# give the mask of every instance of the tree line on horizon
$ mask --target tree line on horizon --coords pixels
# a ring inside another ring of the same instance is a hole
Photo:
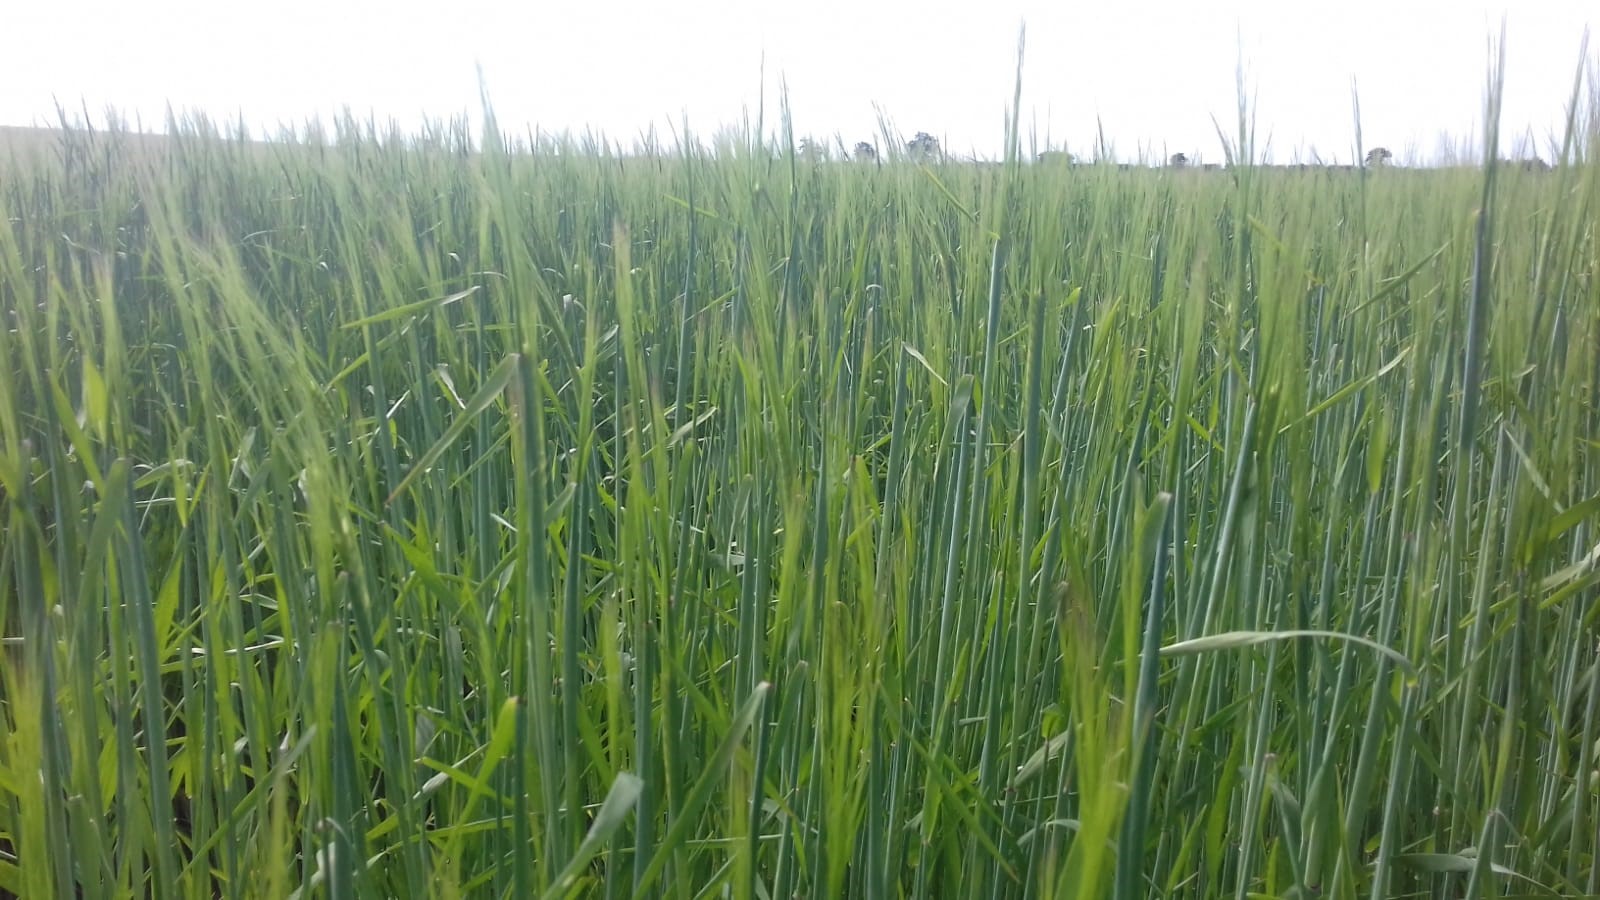
[[[1368,151],[1360,165],[1317,162],[1268,165],[1273,168],[1288,168],[1302,171],[1324,169],[1336,171],[1351,171],[1362,168],[1384,168],[1395,164],[1393,152],[1384,146],[1376,146]],[[913,160],[930,161],[947,159],[938,138],[925,131],[919,131],[905,144],[904,155]],[[1106,160],[1086,160],[1065,150],[1047,150],[1035,154],[1035,161],[1042,164],[1062,164],[1072,166],[1104,164]],[[879,163],[882,155],[875,143],[863,139],[846,151],[841,140],[839,147],[844,159],[865,163]],[[1165,168],[1196,168],[1204,171],[1219,170],[1225,167],[1217,163],[1197,163],[1184,152],[1176,152],[1166,158]],[[827,145],[811,138],[802,138],[798,146],[800,156],[815,161],[822,161],[831,158]],[[1553,166],[1536,155],[1527,158],[1498,160],[1503,165],[1513,165],[1529,171],[1549,171]],[[1119,168],[1127,169],[1144,167],[1133,163],[1117,163]]]

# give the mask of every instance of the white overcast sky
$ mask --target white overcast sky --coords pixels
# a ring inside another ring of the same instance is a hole
[[[879,109],[904,133],[931,131],[953,152],[992,155],[1002,150],[1005,109],[1012,96],[1019,26],[1027,26],[1022,108],[1025,128],[1080,153],[1090,150],[1098,126],[1122,157],[1183,151],[1213,162],[1222,158],[1212,116],[1236,132],[1236,67],[1241,56],[1256,105],[1258,136],[1281,162],[1303,147],[1348,162],[1354,142],[1352,83],[1359,90],[1365,145],[1383,144],[1405,159],[1429,159],[1446,139],[1467,141],[1481,124],[1490,42],[1505,17],[1507,29],[1506,151],[1529,134],[1542,156],[1559,127],[1577,70],[1595,71],[1600,34],[1583,62],[1579,51],[1585,29],[1600,23],[1600,2],[1547,0],[1507,4],[1406,0],[1362,0],[1348,3],[983,0],[823,0],[783,3],[712,0],[577,2],[297,0],[250,4],[217,0],[0,0],[0,124],[48,124],[57,101],[98,114],[109,106],[158,126],[168,105],[273,128],[342,109],[404,124],[477,112],[480,64],[497,115],[507,126],[600,131],[627,144],[654,122],[663,135],[684,119],[700,134],[740,120],[765,94],[769,116],[786,81],[798,133],[854,141],[874,137]]]

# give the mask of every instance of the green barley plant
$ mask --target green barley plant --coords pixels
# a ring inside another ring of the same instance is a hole
[[[1580,82],[1553,172],[1499,166],[1299,172],[1257,165],[1246,116],[1222,172],[1022,164],[1014,120],[1003,165],[890,159],[875,167],[806,159],[764,126],[629,154],[595,141],[472,134],[461,121],[406,135],[346,119],[293,141],[255,142],[191,117],[160,142],[77,128],[0,147],[0,892],[19,897],[732,897],[1073,897],[1312,898],[1575,896],[1600,894],[1600,229],[1600,116]],[[1494,147],[1499,71],[1493,73],[1485,139]]]

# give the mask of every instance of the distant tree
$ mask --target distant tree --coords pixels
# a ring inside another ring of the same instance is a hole
[[[1062,165],[1076,165],[1079,161],[1074,154],[1064,151],[1045,151],[1038,154],[1038,162],[1045,164]]]
[[[1176,168],[1181,168],[1189,166],[1189,160],[1185,153],[1179,152],[1172,155],[1169,159],[1169,166]]]
[[[828,157],[828,150],[826,144],[807,137],[800,140],[797,149],[797,154],[803,159],[810,162],[818,162],[825,161]]]
[[[854,158],[858,161],[871,162],[875,162],[878,156],[877,151],[874,145],[864,141],[856,143],[853,153]]]
[[[938,139],[926,132],[918,132],[907,145],[907,153],[913,157],[936,158],[941,155],[941,148]]]
[[[1551,171],[1552,166],[1537,156],[1511,159],[1502,157],[1498,159],[1498,163],[1501,167],[1512,168],[1518,168],[1526,171],[1541,172]]]
[[[1380,167],[1388,164],[1393,157],[1393,153],[1386,148],[1381,147],[1375,147],[1366,154],[1365,160],[1365,164],[1370,167]]]

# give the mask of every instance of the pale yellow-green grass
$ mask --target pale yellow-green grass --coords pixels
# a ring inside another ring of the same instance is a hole
[[[220,137],[200,121],[155,144],[78,131],[0,151],[0,891],[26,897],[1362,897],[1597,894],[1600,439],[1600,142],[1582,115],[1556,170],[1121,171],[1111,167],[815,164],[735,136],[706,149],[621,157],[568,141],[508,154],[444,125],[403,142],[342,122],[336,143],[258,144]]]

